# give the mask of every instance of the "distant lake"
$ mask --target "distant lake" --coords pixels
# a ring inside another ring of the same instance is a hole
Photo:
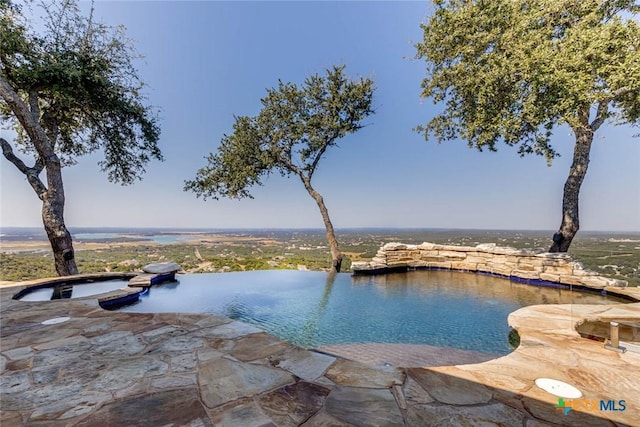
[[[120,237],[126,237],[125,235],[113,233],[79,233],[74,235],[75,239],[80,240],[95,240],[108,239],[112,239]]]
[[[191,240],[195,234],[207,234],[212,232],[208,230],[197,231],[187,230],[160,229],[142,228],[97,228],[92,228],[70,229],[71,234],[74,241],[95,242],[107,242],[111,241],[116,242],[126,242],[147,241],[157,243],[174,243]],[[4,241],[48,241],[44,228],[2,227],[0,234],[0,239]]]
[[[250,236],[259,237],[287,237],[324,235],[326,231],[322,228],[279,229],[267,229],[253,228],[249,229],[185,228],[106,227],[69,227],[70,232],[75,239],[126,239],[141,238],[150,240],[160,238],[159,242],[172,242],[187,239],[191,236],[197,234]],[[445,236],[454,238],[459,236],[492,238],[496,241],[506,238],[530,238],[543,237],[548,239],[556,230],[494,230],[460,229],[416,228],[337,228],[337,233],[343,235],[364,234],[376,236],[396,236],[403,239],[409,237],[431,239]],[[46,233],[42,227],[0,227],[0,238],[7,241],[14,240],[47,240]],[[580,231],[577,238],[608,238],[629,240],[633,242],[640,238],[640,231]]]

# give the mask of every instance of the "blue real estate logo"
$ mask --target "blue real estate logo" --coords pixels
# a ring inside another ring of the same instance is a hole
[[[602,412],[607,411],[626,411],[626,400],[602,400],[578,399],[569,400],[565,401],[562,397],[558,399],[558,404],[554,405],[557,410],[562,411],[564,415],[568,415],[570,411],[575,410],[590,412],[594,412],[598,411]]]

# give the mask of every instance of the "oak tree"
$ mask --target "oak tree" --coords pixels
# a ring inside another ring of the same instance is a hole
[[[561,224],[550,248],[550,252],[566,252],[579,228],[579,191],[587,171],[594,134],[605,123],[638,125],[640,116],[640,30],[636,15],[640,8],[636,0],[434,0],[435,12],[423,25],[423,41],[417,44],[417,57],[427,62],[427,75],[422,84],[422,96],[432,98],[435,103],[443,102],[443,111],[417,130],[440,141],[462,138],[472,147],[494,151],[500,141],[510,146],[518,146],[520,155],[533,153],[546,157],[549,164],[558,154],[551,144],[553,131],[560,125],[569,125],[575,137],[573,160],[564,188]]]
[[[140,177],[146,164],[153,158],[163,160],[158,144],[159,130],[155,111],[145,104],[141,91],[143,84],[133,63],[138,56],[121,27],[111,27],[94,20],[92,10],[86,17],[81,13],[75,1],[68,0],[41,4],[44,11],[44,26],[39,31],[20,5],[7,0],[0,0],[0,119],[5,128],[13,127],[18,136],[11,142],[0,136],[4,157],[23,173],[34,192],[42,202],[42,221],[53,250],[56,270],[59,275],[77,274],[71,235],[64,222],[65,197],[62,172],[64,166],[73,165],[78,157],[102,149],[105,158],[98,164],[110,181],[129,184]],[[16,154],[14,147],[24,154]]]
[[[236,116],[232,134],[223,136],[218,151],[207,156],[207,165],[197,171],[196,178],[186,182],[185,189],[193,191],[199,196],[216,198],[221,197],[237,198],[252,197],[248,189],[255,185],[262,185],[263,179],[275,170],[283,176],[298,176],[309,194],[318,205],[325,225],[327,238],[332,258],[332,270],[340,272],[342,257],[328,211],[322,196],[312,187],[312,178],[326,150],[337,145],[339,139],[362,128],[364,119],[373,113],[372,104],[374,82],[366,77],[355,80],[346,78],[343,65],[326,70],[326,75],[313,75],[307,78],[302,85],[279,81],[278,86],[267,90],[267,95],[261,99],[262,108],[256,117]]]

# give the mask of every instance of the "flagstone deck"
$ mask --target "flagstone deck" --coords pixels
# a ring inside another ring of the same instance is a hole
[[[561,425],[594,426],[637,425],[640,415],[640,354],[632,352],[621,354],[603,349],[602,343],[581,338],[573,327],[583,319],[640,319],[640,303],[612,306],[536,306],[523,308],[510,315],[508,322],[520,332],[521,346],[508,356],[478,364],[440,367],[376,367],[298,348],[244,323],[210,315],[176,314],[136,314],[104,311],[94,298],[27,303],[10,299],[16,288],[1,288],[0,293],[1,324],[0,335],[0,426],[153,426],[157,425],[220,426],[376,426],[493,425],[528,427]],[[582,391],[585,399],[626,400],[626,411],[559,412],[557,398],[535,387],[534,380],[539,377],[551,377],[571,383]],[[67,316],[69,321],[51,325],[41,324],[45,320]]]

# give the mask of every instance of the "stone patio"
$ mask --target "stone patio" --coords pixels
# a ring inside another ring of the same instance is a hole
[[[0,348],[1,426],[64,426],[183,426],[462,426],[491,425],[527,427],[563,425],[592,426],[637,425],[640,417],[640,354],[634,352],[618,353],[603,349],[603,343],[581,338],[574,328],[581,320],[640,319],[640,303],[611,306],[572,305],[534,306],[521,309],[511,314],[508,322],[521,333],[521,346],[509,356],[471,365],[405,368],[373,366],[295,347],[246,324],[212,315],[172,314],[136,314],[104,311],[94,299],[67,300],[30,303],[10,299],[17,288],[0,288],[1,319]],[[585,399],[626,400],[625,411],[571,411],[566,415],[555,407],[559,399],[533,385],[537,377],[549,377],[569,382],[582,390]],[[66,322],[46,326],[40,322],[68,315]],[[372,348],[360,347],[360,353],[372,352]],[[383,354],[384,347],[373,351]]]

